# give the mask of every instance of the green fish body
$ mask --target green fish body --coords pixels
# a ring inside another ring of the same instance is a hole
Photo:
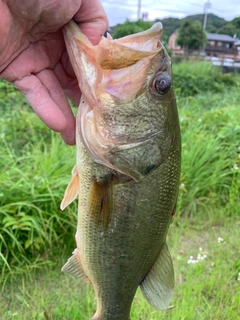
[[[77,115],[76,142],[77,156],[71,179],[64,196],[61,206],[62,210],[78,196],[78,217],[76,239],[77,247],[62,270],[92,283],[97,299],[97,310],[92,320],[129,320],[131,305],[138,286],[149,303],[158,310],[166,310],[171,300],[174,289],[174,274],[172,262],[166,243],[166,237],[169,225],[175,212],[179,186],[180,166],[180,133],[178,115],[172,83],[171,61],[161,42],[162,23],[157,23],[150,29],[141,33],[115,40],[103,38],[98,46],[93,46],[74,23],[70,22],[64,29],[64,36],[70,59],[79,82],[82,96]]]

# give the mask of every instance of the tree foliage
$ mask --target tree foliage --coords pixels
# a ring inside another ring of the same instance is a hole
[[[235,34],[239,39],[240,35],[240,17],[236,17],[238,18],[235,18],[231,21],[226,24],[221,28],[216,33],[227,34],[233,37]]]
[[[207,36],[206,38],[206,33],[202,31],[202,27],[200,23],[196,21],[197,22],[192,22],[188,20],[184,20],[181,26],[178,31],[177,42],[177,44],[181,46],[183,48],[188,50],[189,49],[197,50],[204,46],[206,44]]]
[[[218,29],[225,25],[228,22],[223,18],[221,18],[215,15],[216,14],[209,13],[207,16],[206,31],[215,33]],[[182,20],[188,20],[192,22],[198,21],[201,25],[203,22],[203,14],[195,14],[197,15],[192,15],[188,16]],[[212,30],[214,31],[210,31],[210,29]]]
[[[203,21],[203,14],[195,14],[197,15],[193,15],[187,16],[188,17],[182,19],[170,17],[171,18],[157,19],[154,21],[161,21],[163,25],[163,34],[168,37],[175,31],[180,28],[180,27],[183,22],[183,21],[188,20],[192,22],[196,22],[197,20],[201,25]],[[226,20],[215,15],[211,13],[209,13],[207,17],[206,31],[209,32],[213,33],[217,33],[217,30],[224,26],[227,22]]]
[[[234,26],[238,29],[240,29],[240,16],[236,18],[235,18],[231,21],[233,25],[236,25]]]
[[[237,34],[237,30],[235,26],[231,23],[228,23],[218,30],[217,31],[218,34],[226,34],[231,36],[235,36],[233,35]]]
[[[119,24],[111,28],[113,32],[113,37],[118,38],[135,33],[143,31],[151,27],[153,23],[160,21],[163,25],[163,42],[167,43],[170,36],[174,31],[178,30],[185,21],[190,21],[192,24],[197,22],[202,25],[203,19],[203,14],[197,14],[188,16],[182,19],[176,18],[171,17],[162,19],[157,19],[151,22],[149,21],[140,20],[132,22],[127,19],[123,24]],[[225,19],[221,18],[214,14],[210,13],[207,16],[206,32],[215,33],[227,34],[231,36],[237,35],[238,38],[240,38],[240,17],[235,18],[230,21],[226,21]]]
[[[181,25],[181,19],[175,18],[169,17],[171,18],[157,19],[156,18],[155,22],[159,22],[160,21],[163,25],[163,36],[164,40],[167,40],[173,32],[175,32]]]
[[[127,19],[126,20],[123,24],[120,24],[118,25],[114,28],[113,33],[113,38],[119,38],[136,33],[149,29],[153,24],[153,22],[146,21],[139,19],[138,21],[132,22]]]

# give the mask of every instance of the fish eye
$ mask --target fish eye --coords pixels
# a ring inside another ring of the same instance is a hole
[[[163,95],[167,93],[171,87],[171,80],[170,76],[164,73],[162,73],[157,75],[153,82],[153,86],[157,93]]]

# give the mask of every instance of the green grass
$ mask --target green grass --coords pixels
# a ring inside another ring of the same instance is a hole
[[[188,98],[180,98],[178,102],[182,133],[182,171],[179,202],[178,207],[180,214],[194,214],[200,206],[204,206],[206,210],[217,205],[220,207],[224,206],[227,214],[234,214],[239,213],[239,207],[235,206],[234,213],[228,203],[234,200],[235,204],[240,202],[239,168],[240,166],[240,125],[239,118],[240,116],[238,86],[221,94],[213,94],[210,92],[203,96],[202,95]]]
[[[240,84],[240,76],[222,75],[208,63],[193,64],[189,63],[174,66],[175,83],[182,131],[182,172],[177,214],[170,228],[168,238],[169,247],[173,257],[176,275],[176,292],[170,309],[163,313],[155,312],[143,299],[139,291],[136,296],[132,308],[132,320],[182,319],[187,320],[214,319],[237,319],[240,315],[240,252],[239,248],[240,224],[240,116],[239,100]],[[0,304],[0,318],[4,320],[13,319],[29,320],[34,319],[89,319],[95,313],[95,299],[91,286],[61,273],[60,269],[74,248],[77,207],[76,201],[64,211],[60,211],[59,206],[73,166],[75,162],[75,150],[63,143],[59,135],[46,128],[31,110],[21,95],[4,82],[0,82],[0,228],[0,282],[2,286]],[[195,259],[200,252],[207,257],[197,263],[187,263],[191,255]],[[225,240],[219,243],[219,237]]]
[[[173,258],[176,276],[176,292],[170,309],[162,313],[157,312],[146,303],[139,290],[134,300],[131,316],[132,320],[184,319],[205,320],[212,319],[217,320],[237,319],[240,314],[240,291],[238,277],[240,271],[239,258],[239,232],[240,222],[238,217],[226,219],[224,211],[216,210],[202,219],[204,212],[200,212],[193,218],[186,219],[176,216],[169,232],[168,242]],[[13,277],[4,290],[0,302],[0,308],[3,320],[12,319],[19,319],[26,320],[30,319],[89,320],[95,311],[95,298],[91,286],[62,273],[60,269],[65,260],[59,255],[57,265],[54,269],[48,268],[20,277]],[[188,262],[191,255],[196,259],[199,253],[207,255],[205,259],[193,264]],[[218,237],[224,240],[218,243]]]
[[[72,231],[75,227],[76,213],[72,214],[67,208],[63,213],[59,207],[67,184],[70,178],[71,168],[75,162],[75,149],[65,145],[57,134],[49,130],[36,116],[22,100],[12,109],[0,108],[0,179],[1,183],[0,200],[0,270],[3,278],[12,273],[21,273],[26,266],[34,268],[38,268],[52,260],[52,256],[55,247],[61,247],[70,241],[73,245]]]

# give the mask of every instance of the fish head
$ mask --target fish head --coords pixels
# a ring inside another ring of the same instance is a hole
[[[83,142],[93,161],[108,167],[137,181],[142,179],[164,162],[167,158],[178,131],[178,118],[172,82],[171,61],[161,41],[162,26],[160,22],[153,25],[149,30],[115,40],[111,36],[103,37],[97,46],[93,46],[89,40],[80,30],[74,22],[70,22],[64,29],[64,36],[70,59],[77,77],[82,95],[77,117],[77,137]]]

